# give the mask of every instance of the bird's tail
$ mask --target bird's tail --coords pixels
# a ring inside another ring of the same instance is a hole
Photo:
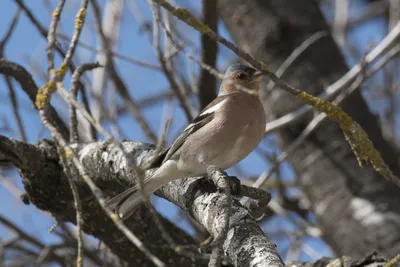
[[[132,215],[132,214],[135,210],[135,207],[141,202],[143,198],[142,193],[138,190],[138,186],[136,184],[134,187],[130,188],[107,201],[107,207],[111,209],[112,210],[117,211],[119,215],[122,219],[125,219]]]
[[[167,183],[173,180],[185,177],[188,174],[182,172],[177,168],[176,161],[169,160],[162,165],[152,176],[144,180],[143,186],[144,186],[143,190],[146,195],[149,195]],[[135,208],[143,199],[142,193],[138,190],[138,186],[136,185],[109,200],[106,205],[111,209],[118,212],[119,216],[123,219],[125,219],[132,215],[135,210]]]
[[[113,210],[117,212],[122,219],[126,219],[133,214],[136,206],[142,202],[143,198],[142,192],[139,191],[138,184],[132,187],[114,197],[107,201],[106,206]],[[165,184],[168,180],[164,181],[163,179],[158,179],[157,180],[158,176],[153,176],[143,182],[143,190],[146,195],[149,195]]]

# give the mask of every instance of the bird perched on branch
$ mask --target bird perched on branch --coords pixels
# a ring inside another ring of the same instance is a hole
[[[208,166],[214,165],[224,170],[230,168],[251,153],[257,146],[263,138],[266,121],[264,110],[259,98],[260,82],[263,77],[262,73],[246,65],[240,64],[233,64],[227,70],[221,85],[218,97],[202,110],[199,114],[184,130],[168,149],[158,156],[153,162],[161,163],[156,171],[150,176],[145,178],[143,184],[143,191],[148,196],[162,186],[173,180],[191,176],[197,176],[204,175]],[[109,208],[118,212],[120,217],[125,219],[132,215],[135,206],[141,202],[142,195],[137,185],[110,199],[107,203]]]

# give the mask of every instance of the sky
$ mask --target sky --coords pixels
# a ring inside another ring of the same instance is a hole
[[[8,60],[19,63],[31,71],[38,86],[43,85],[45,81],[37,68],[32,68],[30,62],[44,70],[47,66],[46,51],[46,41],[31,24],[23,12],[15,30],[6,48],[5,54]],[[151,20],[151,13],[145,0],[126,0],[123,12],[118,44],[116,48],[119,53],[147,63],[158,64],[152,45],[132,12],[135,2],[146,21]],[[54,224],[54,219],[37,209],[32,205],[26,206],[3,186],[0,185],[0,214],[10,219],[49,245],[59,239],[53,234],[48,233],[48,228]],[[130,93],[137,101],[166,90],[168,84],[162,73],[140,67],[117,58],[116,62],[117,68],[129,88]],[[20,111],[29,143],[35,143],[41,139],[50,137],[48,132],[44,129],[37,112],[18,84],[14,82]],[[381,19],[374,19],[357,27],[350,32],[346,39],[363,52],[373,44],[377,44],[385,35],[385,22]],[[0,133],[16,139],[20,139],[15,121],[12,116],[12,110],[8,98],[8,90],[4,83],[3,77],[0,78]],[[228,172],[239,177],[256,176],[268,169],[269,164],[256,153],[252,153],[239,164],[241,171],[237,168],[231,168]],[[306,236],[304,240],[304,247],[299,259],[305,261],[315,260],[321,256],[334,256],[324,241]],[[124,114],[118,121],[121,128],[121,134],[116,138],[147,142],[149,140],[132,117]],[[81,2],[77,0],[68,0],[64,9],[59,29],[68,36],[72,35],[75,15]],[[51,12],[58,1],[49,1],[51,8],[47,9],[40,0],[25,1],[41,24],[47,28],[50,22]],[[165,108],[165,104],[157,104],[142,110],[154,132],[158,133],[162,123],[162,115]],[[3,36],[18,6],[10,0],[0,2],[0,37]],[[80,40],[94,46],[98,45],[94,20],[90,9]],[[168,137],[169,143],[188,123],[180,107],[175,102],[172,129]],[[276,217],[262,227],[269,234],[278,230],[295,231],[294,225],[284,218]],[[198,44],[199,34],[182,23],[177,22],[178,29],[185,33],[184,38],[195,43],[187,49],[198,56],[199,49]],[[235,55],[224,47],[219,46],[217,69],[223,72],[228,65],[236,59]],[[165,200],[155,199],[156,205],[162,214],[171,219],[177,218],[177,209]],[[73,60],[80,63],[96,61],[95,53],[79,47]],[[291,240],[285,235],[269,236],[277,243],[279,252],[284,258]],[[187,8],[196,15],[200,14],[201,1],[179,0],[176,4]],[[20,178],[16,171],[0,171],[0,174],[10,180],[22,193],[23,189]],[[65,102],[56,95],[51,102],[66,120],[68,115]],[[295,175],[287,163],[281,166],[281,173],[285,180],[293,180]],[[198,66],[185,60],[182,65],[181,72],[189,75],[192,69],[198,74]],[[275,146],[269,146],[274,140],[273,136],[261,146],[268,151],[280,152]],[[349,67],[360,60],[344,50]],[[351,1],[350,14],[359,10],[362,0]],[[120,99],[114,100],[109,94],[106,98],[107,104],[116,106],[122,103]],[[221,22],[219,25],[219,33],[230,40],[229,34]],[[9,237],[10,233],[0,226],[0,240]],[[332,20],[331,8],[322,8],[328,20]],[[179,226],[191,233],[190,225],[180,221]],[[66,76],[64,86],[70,88],[70,75]],[[198,110],[198,104],[194,98],[191,104],[194,110]],[[371,105],[377,113],[381,106]],[[56,56],[56,66],[60,65],[61,59]],[[103,8],[105,0],[98,0]],[[12,130],[4,129],[5,125]],[[92,78],[90,73],[86,78]],[[110,125],[104,125],[110,130]]]

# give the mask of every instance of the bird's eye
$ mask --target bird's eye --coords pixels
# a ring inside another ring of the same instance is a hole
[[[247,74],[241,73],[237,75],[236,78],[240,80],[244,80],[249,76]]]

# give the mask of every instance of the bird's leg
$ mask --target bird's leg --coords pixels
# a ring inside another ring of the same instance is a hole
[[[240,179],[239,179],[235,176],[227,176],[229,184],[229,186],[231,190],[231,194],[237,196],[239,196],[241,192],[241,183]]]

